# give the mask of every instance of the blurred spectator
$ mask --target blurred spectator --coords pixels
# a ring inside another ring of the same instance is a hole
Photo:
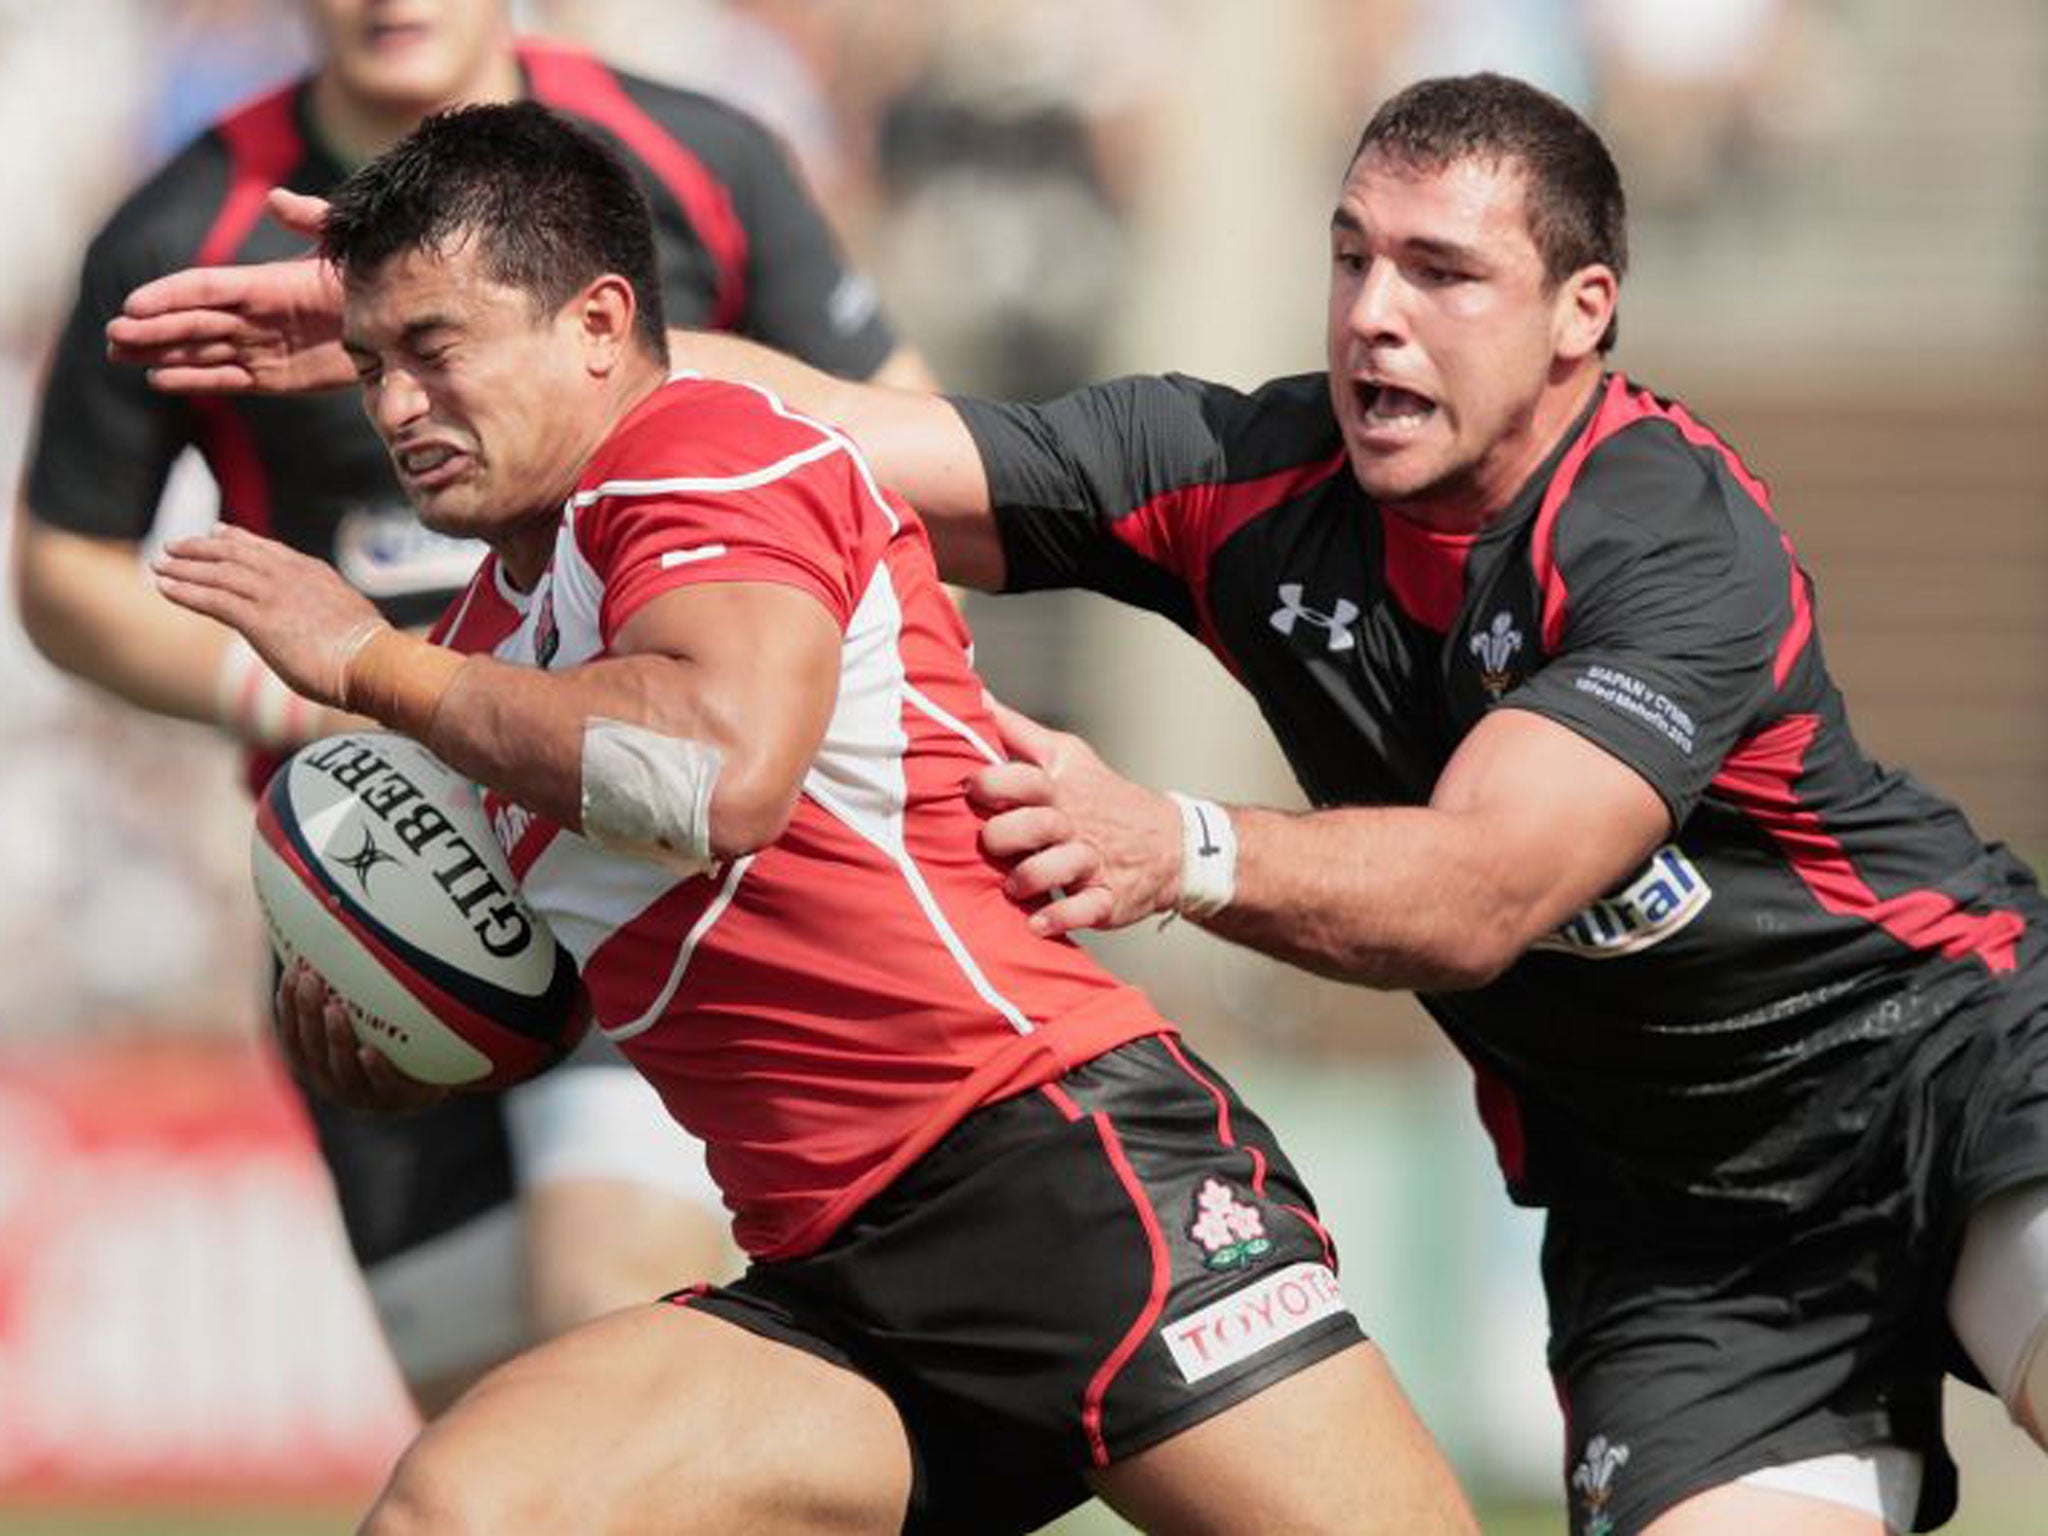
[[[1421,77],[1491,70],[1526,79],[1582,110],[1590,106],[1595,86],[1584,0],[1405,0],[1405,38],[1391,61],[1383,83],[1389,91]],[[1696,9],[1717,10],[1722,0],[1712,0]],[[1646,4],[1645,9],[1678,9]]]
[[[302,9],[291,0],[186,0],[178,6],[159,6],[156,22],[162,34],[151,51],[157,92],[145,109],[141,126],[143,146],[152,161],[164,159],[237,102],[308,67],[311,56]]]
[[[1786,0],[1719,0],[1707,6],[1687,0],[1584,0],[1597,60],[1601,114],[1628,166],[1631,202],[1646,214],[1684,217],[1707,209],[1729,184],[1752,181],[1766,161],[1770,88],[1790,71],[1806,79],[1786,49],[1794,33]]]
[[[991,0],[970,7],[920,0],[891,9],[885,69],[871,127],[881,218],[877,259],[885,288],[949,387],[1022,396],[1053,394],[1091,375],[1099,341],[1125,281],[1127,221],[1149,108],[1160,84],[1171,33],[1164,10],[1149,0]]]
[[[0,0],[0,131],[14,150],[0,159],[0,204],[13,211],[0,242],[7,279],[0,287],[0,344],[20,357],[40,346],[68,300],[66,288],[79,244],[133,175],[135,106],[144,94],[152,12],[141,0],[97,0],[93,5],[52,4],[47,0]],[[80,60],[91,60],[90,89],[51,89],[51,82],[78,79]]]

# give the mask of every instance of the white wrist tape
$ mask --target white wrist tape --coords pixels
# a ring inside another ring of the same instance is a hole
[[[722,767],[722,756],[714,746],[595,716],[586,722],[582,743],[580,808],[584,835],[599,846],[697,872],[712,864],[709,817],[713,792]]]
[[[1181,815],[1183,863],[1180,892],[1174,908],[1185,916],[1200,919],[1225,909],[1234,897],[1238,847],[1234,827],[1226,810],[1213,802],[1168,791]]]
[[[242,635],[233,633],[220,659],[214,682],[215,718],[222,728],[242,742],[265,747],[295,746],[308,739],[318,718],[320,706],[294,692],[268,666]]]

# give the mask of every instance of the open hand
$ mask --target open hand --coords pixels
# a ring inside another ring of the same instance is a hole
[[[339,343],[342,307],[340,277],[333,267],[310,254],[298,259],[253,265],[187,268],[134,289],[106,330],[110,358],[145,368],[153,386],[169,393],[239,393],[288,394],[352,385],[355,372]],[[268,198],[269,213],[289,228],[316,239],[328,209],[324,200],[274,188]]]
[[[1182,871],[1179,810],[1168,797],[1116,775],[1081,737],[1047,728],[991,699],[1009,761],[983,769],[968,782],[969,799],[988,814],[980,839],[985,854],[1011,867],[1005,889],[1020,901],[1046,900],[1029,919],[1034,930],[1051,935],[1086,928],[1117,928],[1174,907]]]
[[[386,627],[373,605],[324,562],[237,527],[223,524],[206,534],[174,541],[152,563],[159,590],[172,601],[238,630],[269,666],[294,691],[325,706],[344,707],[343,687],[349,660],[371,636]]]

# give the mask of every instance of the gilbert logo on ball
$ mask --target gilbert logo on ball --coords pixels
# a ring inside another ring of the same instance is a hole
[[[585,1023],[573,963],[521,897],[473,785],[405,736],[366,732],[330,737],[299,750],[272,778],[257,809],[251,864],[255,888],[273,947],[284,961],[302,957],[347,1005],[360,1037],[417,1080],[449,1086],[502,1087],[538,1073],[572,1048]]]

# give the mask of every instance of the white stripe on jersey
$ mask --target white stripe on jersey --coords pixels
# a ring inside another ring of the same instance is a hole
[[[614,1043],[634,1038],[660,1020],[678,989],[701,940],[728,908],[740,883],[756,856],[749,854],[733,861],[719,892],[707,906],[680,945],[669,975],[659,993],[641,1016],[620,1026],[600,1029]]]
[[[805,791],[820,806],[884,852],[895,865],[932,928],[974,991],[1019,1034],[1033,1034],[1038,1026],[993,986],[937,903],[916,862],[909,857],[900,839],[900,819],[886,829],[878,828],[851,808],[836,804],[830,792],[811,784]]]
[[[459,605],[452,621],[440,631],[445,635],[451,637],[459,633],[480,587],[482,571],[478,571],[466,585]]]
[[[604,850],[577,834],[563,828],[549,841],[520,879],[523,890],[546,903],[548,927],[582,970],[598,947],[673,889],[683,878],[673,867]]]
[[[803,784],[806,796],[884,854],[898,870],[928,922],[976,993],[1020,1034],[1034,1032],[1035,1023],[991,984],[941,909],[903,841],[903,818],[908,797],[902,758],[909,745],[902,721],[905,698],[919,697],[907,678],[898,645],[903,616],[885,563],[878,566],[849,625],[842,649],[841,687],[826,734]]]
[[[940,706],[920,689],[906,681],[905,690],[907,698],[933,721],[969,742],[991,763],[1001,763],[1005,759],[972,729]]]
[[[625,479],[602,482],[592,489],[575,493],[568,504],[575,508],[586,507],[606,498],[652,495],[671,493],[716,494],[755,489],[785,478],[810,463],[833,454],[839,446],[829,436],[818,443],[775,462],[741,474],[726,476],[687,476],[637,480]]]
[[[732,379],[719,381],[759,393],[780,418],[810,426],[838,445],[848,454],[874,503],[887,520],[892,532],[901,532],[900,520],[884,495],[858,445],[832,424],[792,409],[770,388],[749,380]],[[678,370],[671,373],[670,379],[702,379],[707,376],[695,370]]]
[[[683,565],[721,557],[727,553],[728,546],[721,541],[693,547],[668,551],[661,556],[660,564],[663,569],[672,569]]]

